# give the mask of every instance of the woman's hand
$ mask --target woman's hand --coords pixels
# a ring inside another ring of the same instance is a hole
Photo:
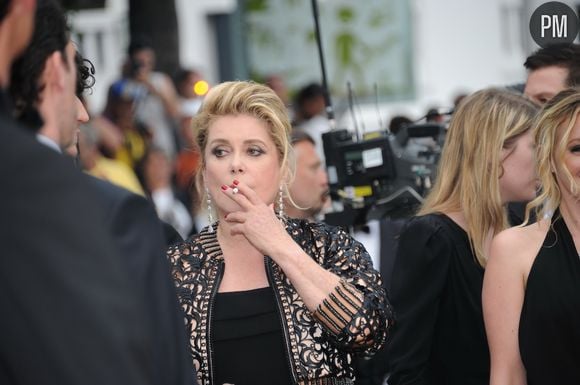
[[[264,203],[254,190],[244,184],[235,181],[231,186],[222,186],[222,192],[239,205],[240,210],[228,214],[224,218],[228,225],[231,235],[243,235],[257,250],[273,259],[288,277],[310,311],[315,312],[318,307],[338,285],[339,277],[318,265],[288,234],[282,221],[276,217],[273,206]]]
[[[275,261],[279,251],[288,250],[294,247],[299,247],[286,232],[284,225],[276,216],[272,204],[266,205],[252,188],[242,183],[235,181],[231,186],[222,186],[222,192],[239,205],[241,209],[227,214],[225,220],[230,226],[230,231],[231,235],[242,235],[257,249],[265,255],[271,256]]]

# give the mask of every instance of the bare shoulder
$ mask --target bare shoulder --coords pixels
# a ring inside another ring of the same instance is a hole
[[[493,265],[500,265],[503,267],[514,267],[527,274],[542,245],[550,225],[550,220],[542,220],[538,222],[524,227],[513,227],[505,230],[496,235],[493,239],[489,259],[489,263]]]

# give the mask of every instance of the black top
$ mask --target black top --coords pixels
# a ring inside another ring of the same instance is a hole
[[[397,321],[393,329],[392,338],[388,346],[391,369],[390,385],[411,384],[489,384],[489,354],[483,321],[481,297],[484,270],[477,262],[471,250],[469,240],[465,231],[445,215],[431,214],[411,219],[402,231],[392,275],[391,298]]]
[[[289,366],[289,362],[285,355],[284,343],[281,326],[281,320],[275,303],[274,294],[270,286],[249,291],[218,293],[214,305],[213,330],[212,338],[215,363],[215,385],[227,383],[238,385],[252,385],[291,384]]]
[[[553,229],[549,231],[529,273],[519,327],[519,341],[521,357],[527,372],[528,385],[545,384],[580,384],[580,261],[573,240],[563,219],[556,212],[554,216]]]

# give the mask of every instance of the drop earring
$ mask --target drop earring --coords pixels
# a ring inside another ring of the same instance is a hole
[[[278,215],[282,220],[284,217],[284,210],[283,191],[283,187],[281,184],[279,188],[278,203]]]
[[[213,225],[212,205],[211,196],[208,188],[206,187],[205,189],[206,195],[207,211],[209,227],[208,228],[208,232],[212,233],[214,232]]]

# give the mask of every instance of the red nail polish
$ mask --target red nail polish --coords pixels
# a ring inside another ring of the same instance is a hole
[[[233,184],[237,186],[239,183],[239,181],[237,180],[233,180]]]
[[[224,185],[222,185],[221,188],[224,192],[225,191],[228,189],[228,186]]]

